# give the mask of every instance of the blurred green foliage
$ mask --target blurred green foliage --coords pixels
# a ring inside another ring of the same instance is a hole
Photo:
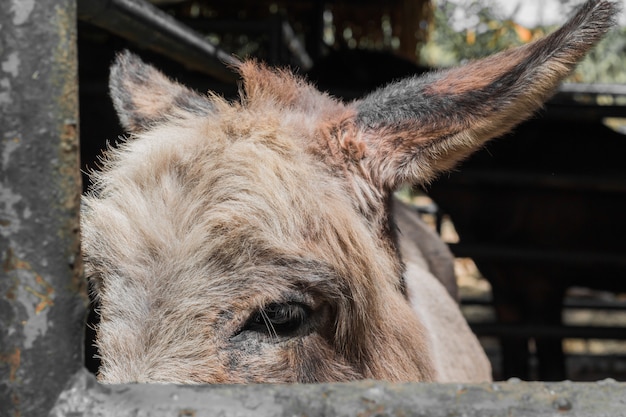
[[[557,27],[548,27],[525,28],[499,12],[497,6],[492,0],[473,0],[461,5],[449,0],[439,0],[435,9],[430,38],[418,52],[420,63],[433,67],[445,67],[459,65],[468,60],[480,58],[508,48],[521,45],[543,36]],[[626,83],[626,28],[621,27],[609,33],[579,66],[568,81],[590,83]],[[563,6],[568,0],[560,0]]]
[[[620,27],[619,29],[611,32],[606,37],[596,48],[591,51],[572,76],[570,81],[590,83],[613,83],[626,84],[626,27]]]

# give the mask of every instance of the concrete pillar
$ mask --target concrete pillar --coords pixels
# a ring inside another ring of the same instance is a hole
[[[82,368],[83,317],[86,310],[86,299],[79,252],[79,231],[80,179],[79,174],[76,33],[76,0],[3,0],[0,4],[0,416],[46,416],[62,390],[74,374]]]

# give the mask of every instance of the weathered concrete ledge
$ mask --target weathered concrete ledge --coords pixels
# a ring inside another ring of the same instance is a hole
[[[537,383],[512,382],[473,385],[447,384],[393,384],[374,381],[367,381],[345,384],[292,385],[204,386],[151,385],[145,384],[123,385],[100,385],[88,371],[80,371],[61,395],[50,417],[70,416],[127,417],[134,416],[176,416],[180,417],[231,416],[245,417],[294,416],[316,417],[321,416],[426,416],[430,417],[447,416],[530,416],[534,417],[551,416],[608,416],[613,417],[626,416],[626,384],[609,380],[593,383]]]

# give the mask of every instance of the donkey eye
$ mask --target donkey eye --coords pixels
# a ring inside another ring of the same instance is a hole
[[[310,314],[310,309],[306,305],[299,303],[271,303],[261,309],[253,314],[244,329],[267,334],[274,337],[287,336],[295,332],[305,324]]]

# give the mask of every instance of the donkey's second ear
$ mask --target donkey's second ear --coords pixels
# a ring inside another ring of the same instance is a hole
[[[375,92],[356,103],[357,121],[369,150],[365,163],[373,181],[380,187],[392,189],[402,183],[423,183],[432,180],[437,174],[450,168],[490,139],[508,132],[517,124],[532,115],[553,92],[561,81],[614,24],[614,17],[619,9],[618,2],[606,0],[588,0],[577,13],[560,29],[548,36],[533,43],[473,62],[465,66],[397,82]]]
[[[127,131],[136,133],[147,129],[161,122],[174,119],[184,119],[194,115],[202,115],[209,114],[212,109],[212,103],[207,98],[169,79],[153,67],[145,63],[138,57],[125,50],[118,55],[111,68],[109,84],[110,94],[122,125]]]

